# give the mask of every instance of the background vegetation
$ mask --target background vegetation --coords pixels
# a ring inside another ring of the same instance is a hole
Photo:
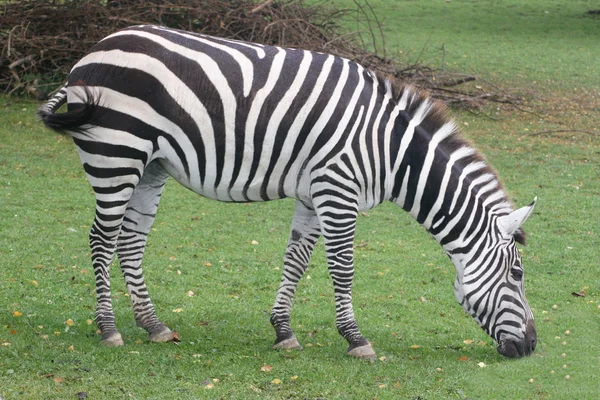
[[[160,317],[181,334],[181,344],[149,344],[143,331],[135,326],[118,268],[113,268],[116,316],[127,346],[115,349],[100,348],[93,318],[95,300],[87,237],[93,214],[93,196],[71,142],[42,128],[34,117],[37,102],[3,97],[0,114],[0,398],[124,398],[345,399],[349,398],[464,399],[557,399],[594,398],[600,389],[596,374],[600,365],[600,286],[598,214],[600,199],[599,113],[600,109],[599,51],[600,20],[585,13],[598,5],[591,1],[374,1],[370,2],[383,23],[388,55],[402,51],[397,57],[481,75],[499,86],[513,88],[526,97],[529,113],[488,104],[482,115],[453,111],[463,130],[496,168],[517,206],[540,197],[533,217],[527,222],[528,246],[523,249],[528,299],[537,319],[539,345],[533,357],[510,361],[497,354],[492,342],[455,302],[452,292],[453,268],[436,243],[402,211],[387,203],[361,216],[357,235],[355,301],[359,325],[378,351],[379,360],[372,364],[344,356],[346,345],[335,330],[333,296],[322,247],[318,247],[306,278],[301,282],[292,321],[304,350],[297,352],[275,352],[270,349],[274,336],[267,317],[280,277],[281,262],[293,209],[293,201],[229,206],[199,198],[172,182],[167,186],[145,259],[147,280]]]

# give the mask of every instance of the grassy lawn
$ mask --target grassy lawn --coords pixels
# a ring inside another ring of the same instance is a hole
[[[94,198],[72,143],[43,128],[34,115],[37,102],[0,97],[0,399],[95,399],[136,398],[169,399],[218,398],[231,399],[594,399],[600,391],[597,375],[600,365],[600,236],[598,214],[600,207],[600,46],[600,19],[583,16],[586,10],[600,7],[597,1],[398,1],[370,0],[385,26],[388,53],[403,50],[400,56],[440,66],[442,59],[439,49],[445,45],[447,68],[479,74],[504,87],[516,87],[528,93],[535,115],[490,105],[485,111],[496,119],[453,111],[464,132],[490,160],[518,207],[540,198],[533,216],[527,221],[528,245],[523,251],[528,299],[537,320],[539,345],[532,357],[509,361],[498,354],[492,341],[455,302],[452,290],[454,268],[435,241],[407,215],[389,203],[360,216],[357,235],[355,297],[354,304],[362,332],[372,341],[380,359],[373,364],[345,357],[346,343],[335,330],[333,292],[326,269],[323,247],[318,246],[305,279],[300,282],[292,323],[304,351],[277,352],[270,349],[275,335],[267,319],[280,278],[280,268],[294,206],[293,201],[240,205],[221,204],[195,196],[172,181],[168,183],[145,257],[146,278],[160,318],[183,338],[179,345],[149,343],[144,331],[136,327],[118,267],[112,269],[116,320],[127,345],[121,348],[101,348],[93,319],[95,302],[87,232],[94,213]],[[572,295],[583,290],[585,298]]]

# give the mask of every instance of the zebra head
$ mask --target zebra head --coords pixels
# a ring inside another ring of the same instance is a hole
[[[524,243],[524,234],[520,227],[532,212],[535,204],[535,199],[532,204],[507,214],[491,217],[490,222],[491,226],[484,238],[479,238],[473,246],[467,246],[468,253],[464,253],[464,247],[457,251],[448,251],[449,256],[455,265],[457,272],[454,288],[456,298],[461,305],[498,344],[497,349],[500,354],[510,358],[518,358],[529,355],[536,348],[537,338],[533,315],[525,297],[524,284],[524,271],[516,242]]]

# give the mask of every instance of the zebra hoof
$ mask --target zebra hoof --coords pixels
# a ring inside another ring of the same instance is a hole
[[[375,352],[370,344],[369,344],[354,348],[348,351],[347,354],[350,356],[371,361],[375,361],[377,357]]]
[[[180,342],[179,334],[170,330],[169,328],[165,327],[163,330],[149,334],[149,340],[156,343],[165,342]]]
[[[105,346],[108,347],[119,347],[124,345],[124,342],[120,333],[116,332],[100,341],[100,344]]]
[[[273,345],[273,349],[278,350],[291,350],[293,349],[302,350],[302,346],[299,343],[296,337],[291,337],[293,338],[286,339],[279,342]]]

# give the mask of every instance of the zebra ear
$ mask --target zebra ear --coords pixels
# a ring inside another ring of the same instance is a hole
[[[502,216],[497,219],[497,224],[499,229],[501,233],[507,236],[514,235],[531,214],[537,201],[537,196],[532,203],[528,206],[526,206],[514,211],[508,215]]]

